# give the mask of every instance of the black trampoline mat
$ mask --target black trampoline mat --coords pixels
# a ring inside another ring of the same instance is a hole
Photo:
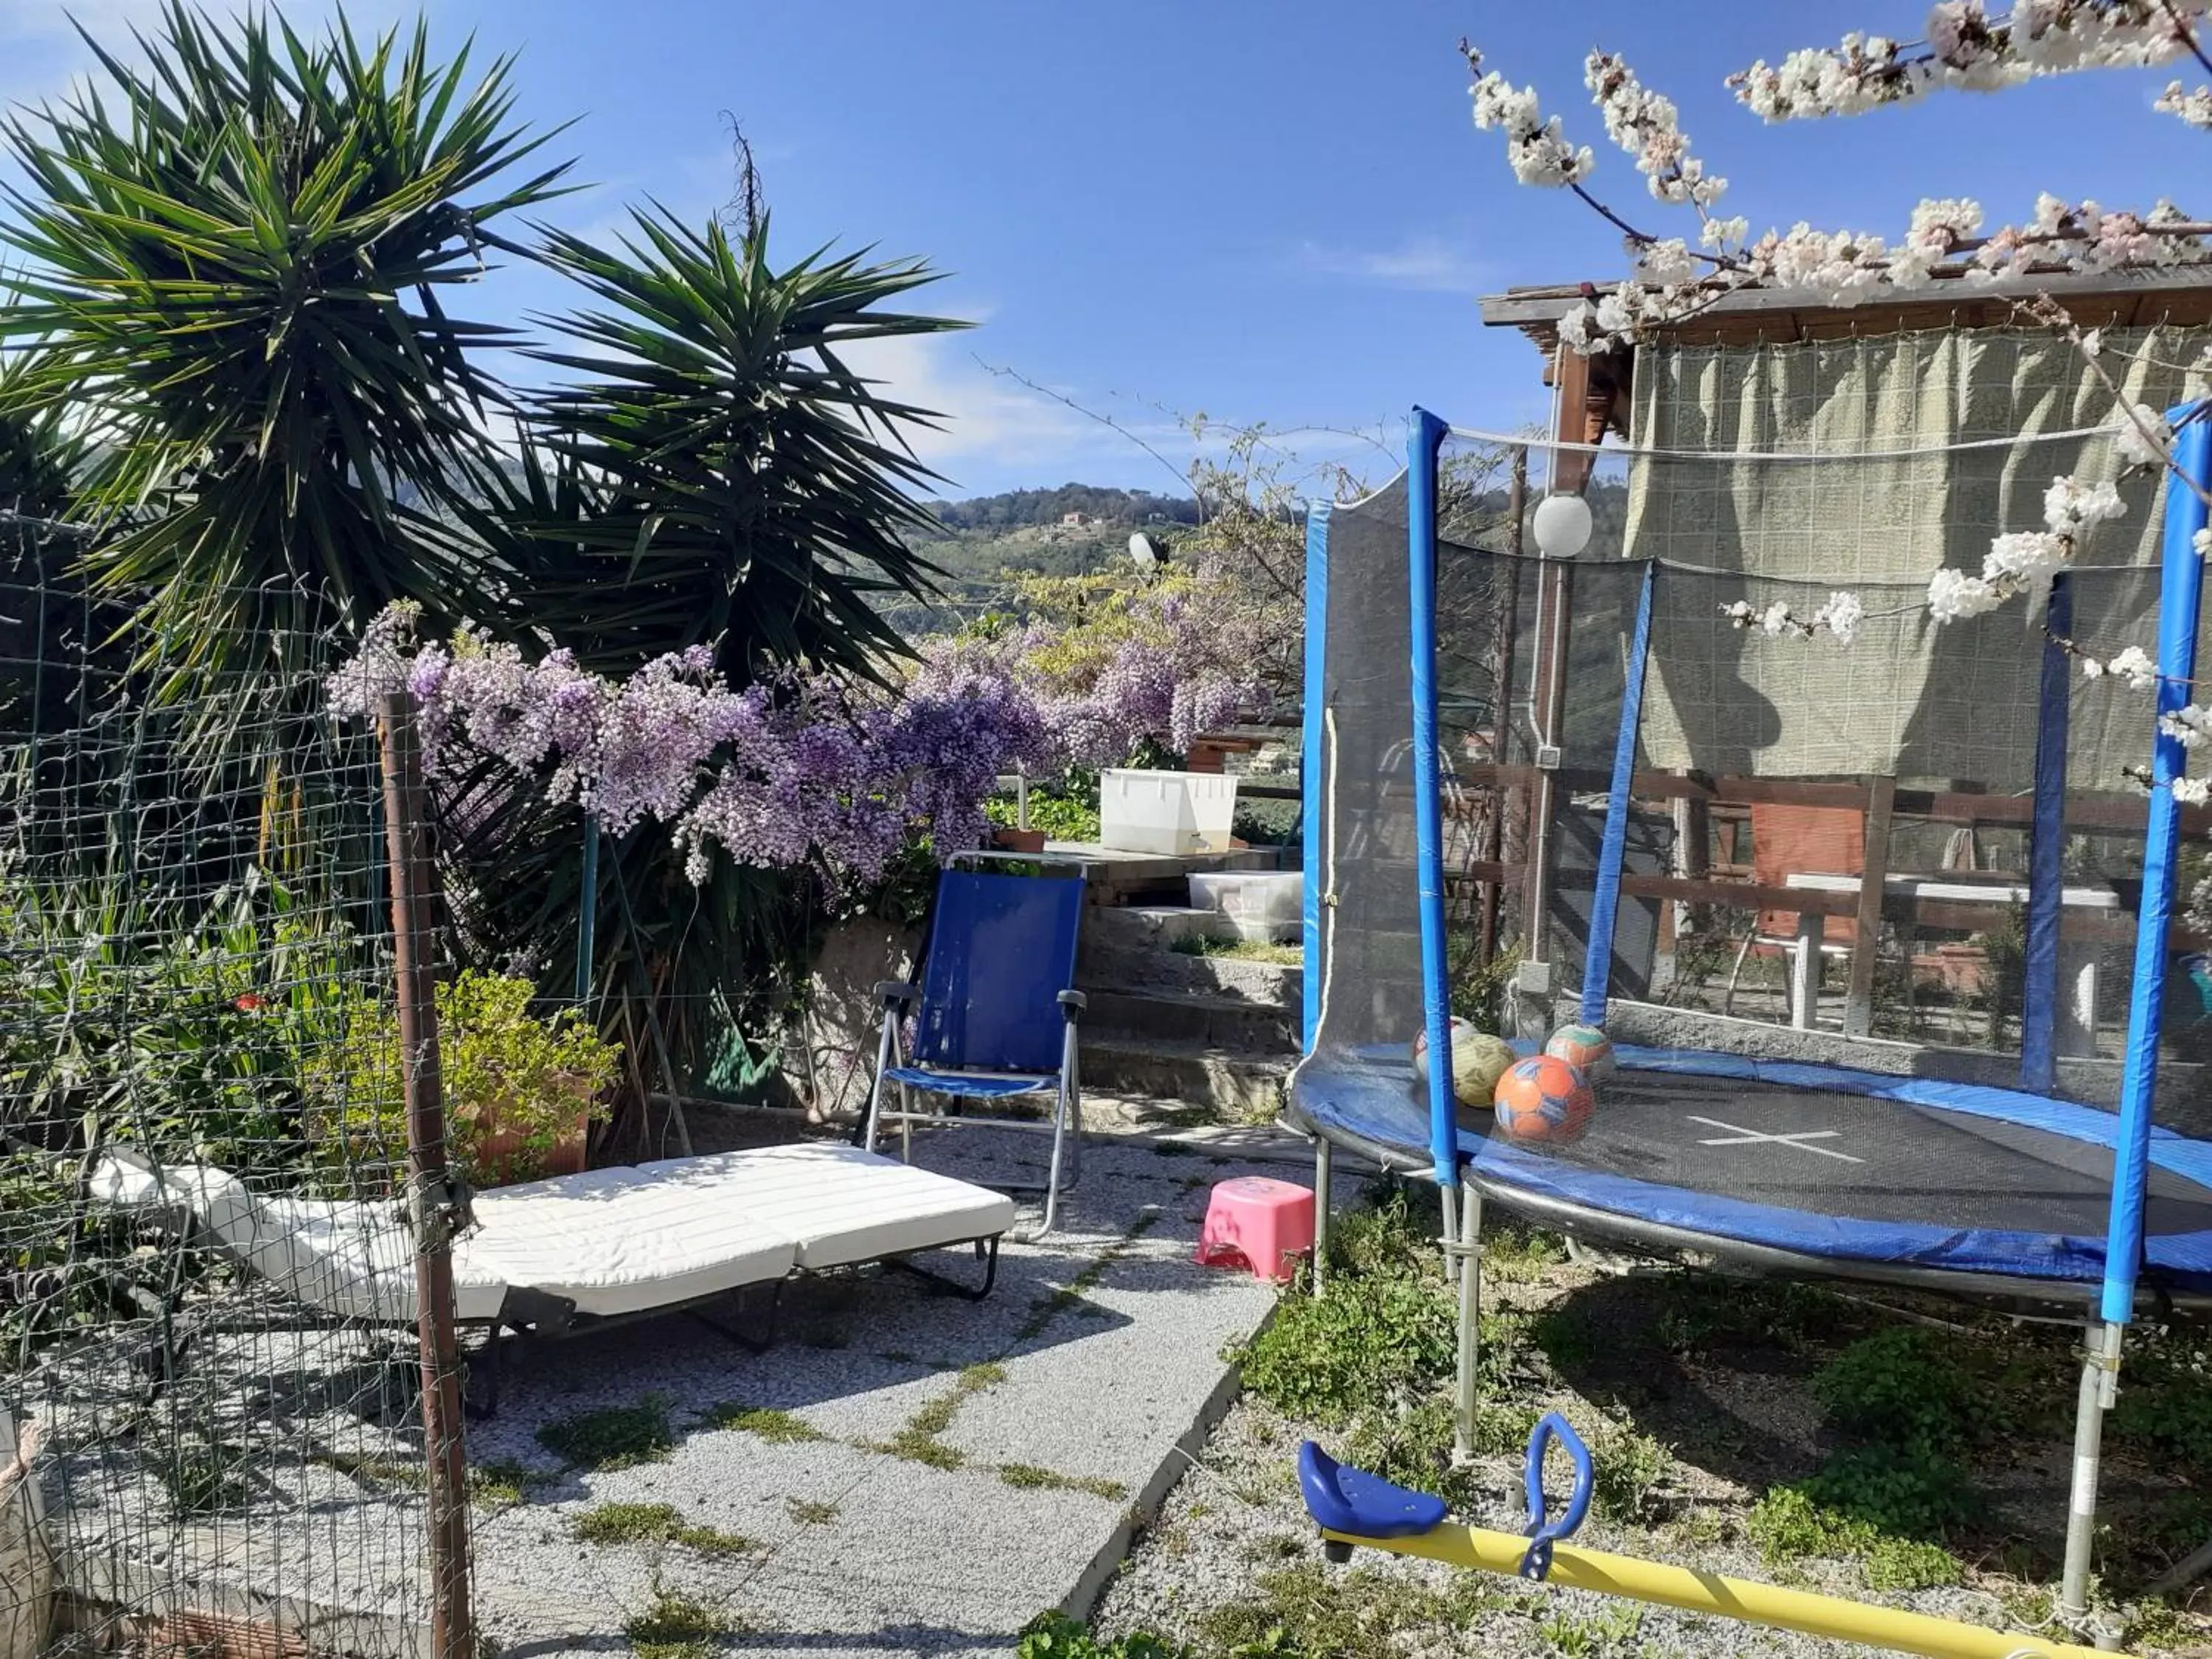
[[[1917,1224],[1926,1227],[2101,1238],[2107,1229],[2113,1156],[2111,1150],[2050,1130],[1931,1105],[1742,1079],[1626,1070],[1596,1083],[1597,1110],[1586,1136],[1571,1146],[1535,1146],[1508,1139],[1493,1128],[1488,1138],[1553,1164],[1747,1202],[1837,1218]],[[2154,1164],[2149,1171],[2145,1233],[2154,1237],[2212,1231],[2212,1187]],[[1491,1176],[1510,1185],[1510,1160],[1491,1164]]]

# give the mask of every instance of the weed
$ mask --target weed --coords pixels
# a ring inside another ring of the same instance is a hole
[[[1636,1652],[1635,1640],[1643,1621],[1643,1608],[1632,1606],[1613,1606],[1586,1614],[1579,1614],[1564,1607],[1553,1609],[1539,1625],[1539,1631],[1551,1651],[1564,1659],[1589,1659],[1613,1650]]]
[[[161,1478],[178,1516],[215,1515],[243,1505],[252,1493],[239,1472],[246,1465],[244,1453],[238,1449],[211,1442],[179,1446],[172,1457],[161,1465]]]
[[[1183,1143],[1170,1141],[1158,1141],[1152,1144],[1151,1150],[1155,1157],[1164,1158],[1177,1158],[1195,1156],[1197,1149]]]
[[[650,1395],[636,1405],[608,1407],[556,1420],[538,1428],[536,1437],[540,1444],[568,1464],[595,1471],[611,1471],[662,1460],[669,1455],[674,1443],[665,1398]]]
[[[787,1499],[787,1509],[793,1520],[799,1525],[811,1527],[828,1525],[836,1520],[842,1511],[836,1503],[794,1498]]]
[[[738,1633],[737,1626],[727,1615],[703,1603],[662,1590],[657,1593],[652,1607],[627,1622],[623,1630],[638,1659],[705,1659],[719,1641]]]
[[[754,1547],[750,1541],[738,1534],[686,1521],[673,1506],[664,1504],[607,1502],[597,1504],[576,1516],[571,1522],[571,1534],[580,1542],[605,1545],[635,1543],[674,1544],[703,1555],[726,1556],[742,1553]]]
[[[1670,1449],[1654,1438],[1624,1425],[1610,1425],[1590,1440],[1594,1468],[1593,1500],[1600,1515],[1622,1521],[1644,1520],[1651,1493],[1672,1474],[1674,1461]]]
[[[1938,1538],[1974,1514],[1974,1490],[1961,1466],[1949,1455],[1923,1443],[1901,1448],[1881,1444],[1846,1447],[1831,1454],[1802,1486],[1808,1497],[1815,1503],[1864,1522],[1882,1533],[1916,1538]]]
[[[1954,1448],[1968,1438],[1977,1406],[1977,1381],[1956,1358],[1957,1344],[1944,1342],[1936,1333],[1912,1326],[1892,1326],[1852,1343],[1814,1374],[1811,1387],[1833,1425],[1842,1431],[1895,1447]]]
[[[977,1392],[1000,1384],[1006,1380],[1007,1373],[1004,1365],[994,1362],[981,1362],[964,1367],[959,1376],[958,1383],[962,1393]]]
[[[1668,1352],[1687,1356],[1728,1346],[1772,1347],[1791,1354],[1803,1353],[1819,1339],[1857,1319],[1855,1310],[1820,1287],[1789,1281],[1748,1281],[1686,1270],[1657,1279],[1658,1297],[1663,1304],[1652,1328],[1654,1340]]]
[[[1017,1659],[1187,1659],[1188,1650],[1148,1632],[1135,1632],[1109,1642],[1095,1638],[1083,1625],[1054,1610],[1039,1616],[1024,1629],[1016,1651]]]
[[[419,1490],[428,1486],[428,1472],[422,1462],[386,1459],[325,1450],[311,1454],[308,1461],[345,1474],[360,1484]]]
[[[697,1420],[699,1426],[743,1431],[776,1444],[822,1441],[829,1437],[792,1413],[777,1408],[749,1407],[740,1402],[723,1402],[702,1413]]]
[[[1480,1494],[1476,1472],[1455,1467],[1453,1457],[1455,1405],[1449,1395],[1434,1394],[1404,1412],[1372,1411],[1359,1418],[1346,1448],[1354,1464],[1402,1486],[1432,1492],[1459,1508],[1469,1508]]]
[[[2212,1480],[2212,1346],[2187,1346],[2172,1341],[2129,1356],[2131,1380],[2107,1419],[2107,1432],[2117,1440],[2156,1451],[2165,1461],[2183,1465],[2202,1480]]]
[[[556,1478],[544,1471],[533,1469],[514,1459],[499,1459],[470,1466],[466,1474],[470,1495],[478,1502],[511,1505],[524,1503],[531,1488]]]
[[[1532,1341],[1542,1352],[1556,1374],[1565,1376],[1589,1373],[1601,1357],[1613,1347],[1594,1327],[1585,1310],[1569,1301],[1544,1310],[1531,1320],[1529,1332]]]
[[[1745,1517],[1746,1534],[1771,1565],[1805,1557],[1858,1560],[1869,1587],[1882,1590],[1931,1588],[1960,1583],[1960,1569],[1958,1561],[1937,1544],[1886,1534],[1864,1520],[1821,1507],[1803,1488],[1779,1486],[1767,1492]]]
[[[1116,1502],[1127,1499],[1128,1489],[1121,1483],[1101,1478],[1071,1476],[1036,1466],[1017,1463],[1000,1466],[997,1472],[1003,1483],[1017,1488],[1084,1492]]]
[[[1253,1596],[1209,1609],[1196,1622],[1201,1649],[1235,1655],[1303,1654],[1340,1659],[1398,1659],[1408,1647],[1440,1644],[1407,1640],[1417,1632],[1431,1632],[1448,1642],[1498,1609],[1522,1606],[1522,1595],[1474,1573],[1455,1575],[1439,1589],[1365,1567],[1340,1572],[1310,1560],[1258,1574]]]
[[[1492,1225],[1483,1235],[1483,1271],[1486,1276],[1504,1282],[1527,1282],[1540,1279],[1547,1269],[1563,1264],[1568,1258],[1564,1241],[1554,1235],[1508,1222]]]
[[[1385,1269],[1346,1273],[1333,1279],[1326,1297],[1285,1297],[1268,1328],[1231,1356],[1241,1365],[1245,1387],[1286,1414],[1336,1426],[1375,1401],[1426,1394],[1451,1373],[1455,1356],[1455,1316],[1440,1279]]]
[[[1290,1534],[1274,1534],[1251,1541],[1244,1547],[1247,1558],[1259,1564],[1277,1564],[1297,1559],[1306,1553],[1305,1540]]]

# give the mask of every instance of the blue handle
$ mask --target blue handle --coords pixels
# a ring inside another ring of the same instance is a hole
[[[1526,1454],[1525,1489],[1532,1541],[1519,1566],[1520,1577],[1540,1582],[1549,1575],[1554,1542],[1573,1535],[1587,1515],[1594,1487],[1594,1468],[1589,1451],[1572,1427],[1558,1412],[1547,1413],[1532,1431]],[[1543,1467],[1547,1449],[1555,1437],[1568,1452],[1574,1466],[1575,1480],[1565,1515],[1557,1522],[1548,1521]]]

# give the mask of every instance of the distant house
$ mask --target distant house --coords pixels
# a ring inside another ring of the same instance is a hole
[[[1089,525],[1091,521],[1089,516],[1079,511],[1069,511],[1061,516],[1060,522],[1064,528],[1082,528]]]

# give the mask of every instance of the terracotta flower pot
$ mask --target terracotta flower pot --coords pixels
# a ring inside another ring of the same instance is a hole
[[[579,1173],[584,1169],[592,1100],[580,1079],[573,1079],[571,1098],[550,1147],[534,1158],[526,1131],[501,1128],[500,1110],[496,1104],[460,1109],[477,1130],[474,1161],[483,1185],[489,1187],[511,1184],[518,1181]]]
[[[1040,854],[1044,850],[1047,838],[1042,830],[997,827],[993,830],[992,841],[994,847],[1005,850],[1028,854]]]

